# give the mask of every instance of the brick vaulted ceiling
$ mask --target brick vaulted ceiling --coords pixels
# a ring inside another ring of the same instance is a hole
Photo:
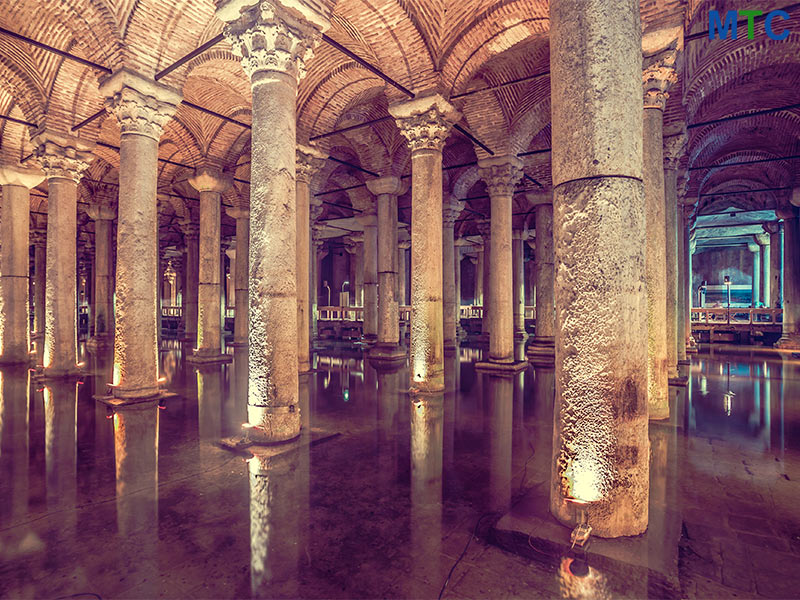
[[[463,115],[461,123],[496,154],[549,148],[550,143],[549,24],[545,0],[326,0],[334,11],[329,36],[407,88],[418,91],[436,87],[451,97]],[[152,76],[222,32],[222,24],[214,17],[215,0],[19,0],[0,4],[0,26],[112,69],[125,65]],[[762,33],[752,40],[722,41],[695,40],[685,45],[678,84],[672,90],[665,117],[666,134],[680,129],[683,125],[800,102],[800,28],[796,26],[787,41],[771,41]],[[800,110],[794,109],[692,129],[681,165],[690,174],[684,190],[690,199],[712,192],[798,185],[797,162],[779,161],[726,169],[697,170],[690,167],[800,154]],[[0,114],[66,131],[103,108],[97,85],[100,71],[4,35],[0,35]],[[234,172],[239,181],[224,197],[225,205],[247,203],[249,171],[249,129],[182,105],[161,138],[159,172],[160,209],[167,237],[178,231],[173,225],[197,209],[189,188],[182,184],[190,168],[210,161]],[[332,46],[323,43],[318,46],[297,94],[299,141],[387,115],[387,105],[405,96]],[[161,80],[181,90],[186,101],[250,124],[250,87],[238,61],[224,40]],[[335,157],[374,173],[404,175],[410,173],[409,154],[392,120],[385,119],[371,126],[319,139],[318,144]],[[727,1],[640,0],[644,32],[668,28],[683,30],[685,35],[707,31],[707,9],[747,8]],[[101,142],[81,193],[85,203],[117,181],[119,131],[114,119],[104,116],[79,130],[79,136]],[[446,194],[468,200],[463,218],[467,222],[487,212],[484,188],[471,164],[445,171]],[[355,167],[329,161],[312,184],[317,194],[360,184],[369,176]],[[0,159],[17,161],[29,155],[29,127],[0,120]],[[444,151],[445,167],[473,162],[487,153],[454,131]],[[550,186],[549,154],[526,156],[526,174],[537,181],[524,180],[521,186],[535,191]],[[347,216],[363,188],[325,194],[327,218]],[[755,204],[782,201],[779,191],[750,197]],[[37,213],[46,212],[46,201],[41,193],[32,197]],[[515,211],[525,220],[525,195],[518,195]],[[475,91],[523,78],[525,82],[482,92]],[[761,3],[763,11],[784,5],[787,1]]]

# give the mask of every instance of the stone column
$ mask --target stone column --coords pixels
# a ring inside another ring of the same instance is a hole
[[[398,271],[399,281],[398,286],[399,302],[401,306],[408,306],[407,276],[408,270],[407,251],[409,250],[411,242],[410,239],[400,239],[398,243]]]
[[[527,354],[529,361],[536,365],[543,366],[553,366],[555,358],[555,289],[553,217],[553,204],[537,204],[535,216],[535,236],[534,263],[535,285],[535,323],[534,337],[528,347]]]
[[[197,364],[204,363],[230,362],[231,358],[222,353],[221,308],[221,194],[231,185],[231,178],[212,168],[204,167],[197,170],[188,180],[191,185],[199,194],[199,259],[197,275],[198,286],[197,303],[197,341],[193,355],[187,358],[188,362]]]
[[[461,271],[462,260],[463,260],[465,248],[471,248],[472,244],[464,238],[459,238],[455,240],[455,309],[456,336],[460,341],[465,338],[467,334],[466,330],[462,326],[460,318],[460,310],[463,300],[463,293]]]
[[[2,188],[2,205],[0,209],[0,364],[25,364],[29,362],[30,341],[29,326],[29,258],[30,190],[40,184],[44,178],[44,174],[37,170],[8,165],[0,167],[0,184]]]
[[[759,300],[760,292],[760,283],[761,275],[760,271],[761,263],[761,246],[755,241],[747,244],[748,250],[752,253],[753,259],[753,273],[751,283],[751,307],[755,308]]]
[[[481,159],[478,164],[480,176],[486,182],[490,199],[491,211],[490,228],[491,248],[489,260],[489,278],[490,302],[488,307],[490,340],[488,362],[480,364],[497,369],[501,364],[506,371],[510,365],[515,365],[514,369],[523,368],[523,364],[514,362],[514,320],[513,287],[512,226],[512,204],[514,188],[523,175],[522,162],[516,156],[507,155]]]
[[[457,347],[458,337],[457,328],[460,304],[460,298],[457,302],[456,271],[456,253],[454,233],[454,224],[463,209],[459,200],[452,199],[443,205],[443,302],[444,328],[443,337],[445,350],[453,350]]]
[[[764,230],[769,236],[769,264],[765,271],[765,277],[769,277],[769,295],[767,296],[768,306],[771,308],[778,308],[781,302],[781,260],[782,254],[780,224],[778,222],[768,223],[763,225]]]
[[[225,252],[229,262],[229,273],[227,278],[222,280],[222,284],[226,291],[225,295],[226,299],[226,306],[223,308],[231,307],[235,307],[235,292],[236,270],[236,240],[234,236]]]
[[[46,257],[46,229],[37,229],[32,232],[32,241],[34,245],[34,335],[32,336],[35,341],[37,359],[37,363],[41,364],[43,353],[45,322]]]
[[[311,192],[310,188],[312,177],[324,164],[326,156],[315,148],[299,144],[296,151],[296,209],[297,213],[296,232],[297,321],[298,333],[298,368],[301,373],[309,371],[311,367],[310,342],[311,320],[310,276],[311,266]]]
[[[477,223],[477,227],[483,243],[483,247],[482,251],[479,255],[480,280],[482,312],[481,329],[481,341],[489,342],[491,335],[491,329],[492,325],[491,320],[492,314],[490,307],[492,303],[490,274],[491,264],[491,225],[490,220],[482,220]]]
[[[43,131],[36,135],[32,141],[48,182],[48,206],[45,307],[45,334],[43,360],[44,375],[55,377],[77,374],[77,284],[76,279],[77,263],[77,185],[90,160],[92,145],[81,139],[65,136],[49,131]]]
[[[113,395],[116,399],[153,397],[159,394],[157,341],[160,325],[158,282],[159,255],[157,197],[158,161],[158,143],[164,127],[174,113],[181,98],[174,90],[122,68],[101,83],[100,92],[106,99],[106,107],[117,119],[121,129],[117,239],[115,339]]]
[[[362,247],[361,263],[363,276],[363,299],[364,313],[362,331],[362,338],[365,343],[372,344],[377,342],[378,336],[378,236],[377,217],[374,212],[367,212],[367,210],[374,211],[374,207],[365,207],[364,211],[355,218],[364,228],[364,239]]]
[[[783,264],[783,313],[782,336],[775,345],[776,348],[783,349],[800,350],[800,221],[797,208],[793,206],[779,208],[776,212],[777,216],[783,220],[783,229],[784,233],[783,248],[784,255]],[[800,188],[796,188],[792,191],[794,204],[795,199],[800,200]]]
[[[677,57],[675,51],[669,51],[645,68],[643,75],[644,111],[644,137],[643,154],[646,224],[647,228],[646,241],[647,256],[646,271],[648,305],[648,402],[650,419],[665,419],[669,417],[669,393],[668,388],[669,366],[668,360],[667,271],[667,255],[664,172],[663,159],[663,112],[669,95],[667,91],[678,78],[673,66]]]
[[[550,4],[550,53],[552,110],[552,165],[554,192],[555,303],[559,326],[555,343],[556,411],[550,508],[558,520],[573,527],[584,513],[596,536],[609,537],[640,534],[648,527],[647,333],[644,241],[646,232],[642,177],[641,30],[638,1],[610,0],[601,3],[582,0],[552,0]]]
[[[113,221],[116,217],[115,207],[107,203],[96,203],[89,206],[87,213],[95,221],[95,263],[94,267],[95,284],[94,335],[87,343],[87,347],[100,350],[113,346],[114,320],[114,305],[113,301],[114,287],[114,280],[112,272],[113,248]]]
[[[311,288],[311,324],[312,330],[311,335],[313,340],[317,340],[318,336],[318,330],[317,323],[320,283],[321,262],[323,257],[322,249],[325,241],[321,237],[324,225],[318,220],[322,213],[322,206],[312,206],[312,219],[313,223],[312,230],[312,264],[313,266]]]
[[[475,270],[475,287],[473,303],[477,305],[484,306],[483,295],[484,266],[485,260],[483,243],[481,246],[476,249]]]
[[[191,221],[191,216],[181,223],[186,251],[184,266],[185,283],[183,316],[185,331],[185,341],[194,342],[197,336],[198,312],[198,286],[199,264],[199,225]]]
[[[377,261],[378,283],[378,321],[377,344],[370,354],[371,359],[383,361],[397,361],[405,359],[406,351],[400,346],[399,329],[398,275],[397,255],[398,241],[398,217],[397,198],[403,191],[403,183],[399,178],[388,176],[366,181],[367,187],[377,199]]]
[[[444,389],[442,269],[442,150],[452,125],[458,118],[458,113],[441,95],[433,94],[390,106],[389,112],[394,117],[403,136],[407,138],[411,150],[412,170],[411,279],[411,307],[410,372],[412,393],[441,393]]]
[[[678,213],[679,207],[677,193],[677,181],[679,160],[685,146],[686,140],[686,135],[677,135],[665,138],[663,149],[664,203],[665,224],[666,276],[666,310],[667,358],[668,378],[673,379],[679,378],[678,367],[678,342],[679,338],[678,327],[678,270]]]
[[[691,218],[694,212],[694,207],[690,200],[688,205],[685,200],[682,212],[684,238],[683,239],[683,257],[685,277],[684,280],[684,293],[685,303],[684,318],[685,328],[683,334],[684,344],[687,354],[693,354],[698,352],[692,336],[691,323],[691,309],[693,305],[692,299],[694,294],[692,279],[692,245]]]
[[[237,347],[243,347],[248,345],[249,316],[249,294],[248,287],[249,264],[250,214],[248,209],[236,206],[226,209],[227,215],[236,220],[236,252],[234,272],[232,276],[234,280],[235,298],[234,338],[232,346]]]
[[[244,70],[250,78],[253,96],[252,167],[250,207],[252,232],[249,251],[250,306],[248,419],[250,439],[263,442],[276,442],[296,438],[300,432],[296,267],[296,102],[298,82],[304,72],[304,61],[310,58],[314,44],[320,39],[320,31],[329,27],[327,16],[318,12],[317,5],[303,0],[292,4],[291,11],[282,4],[268,0],[246,4],[239,0],[224,0],[217,5],[217,17],[226,22],[225,33],[235,54],[241,56]]]
[[[770,307],[770,286],[771,282],[770,271],[771,257],[770,238],[769,234],[761,234],[756,236],[757,241],[761,247],[761,262],[760,266],[761,276],[761,287],[759,299],[765,308]]]
[[[363,306],[363,283],[364,271],[363,267],[364,247],[364,235],[361,231],[350,235],[346,245],[346,250],[350,257],[350,272],[349,279],[352,301],[351,306]],[[331,302],[334,305],[338,305],[338,294],[342,289],[332,289]],[[333,280],[329,283],[333,284]]]
[[[684,221],[684,211],[683,200],[679,199],[676,207],[677,231],[677,330],[677,362],[679,366],[691,364],[687,359],[685,334],[686,328],[686,323],[689,318],[689,309],[687,305],[687,289],[688,283],[686,269],[686,237],[687,233]]]
[[[514,230],[512,241],[513,282],[514,336],[515,340],[523,340],[527,338],[525,326],[525,286],[524,263],[524,248],[526,232],[519,230]]]

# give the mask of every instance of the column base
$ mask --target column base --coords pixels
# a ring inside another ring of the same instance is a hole
[[[239,348],[247,347],[250,343],[247,341],[237,341],[235,340],[231,342],[226,344],[228,347]]]
[[[220,353],[209,354],[203,353],[196,353],[186,357],[186,362],[190,364],[198,365],[221,364],[232,363],[232,356]]]
[[[91,337],[87,342],[86,345],[87,350],[94,353],[100,351],[109,349],[113,347],[113,337],[106,334],[100,334]]]
[[[676,387],[686,387],[688,384],[688,376],[683,376],[683,378],[679,375],[674,377],[670,376],[668,380],[668,385]]]
[[[360,342],[367,345],[372,346],[377,344],[378,340],[377,335],[371,334],[365,334],[361,336]]]
[[[534,336],[533,340],[529,345],[526,352],[529,363],[539,366],[555,366],[555,360],[554,337],[538,337]]]
[[[691,365],[691,361],[687,358],[688,359],[679,359],[677,363],[679,367],[680,366],[686,366]]]
[[[12,353],[0,356],[0,366],[14,366],[29,365],[31,360],[31,353],[23,351],[18,353]]]
[[[45,368],[38,364],[34,379],[38,382],[42,382],[52,380],[69,380],[78,379],[83,376],[83,371],[76,365],[70,368],[53,368],[51,367]]]
[[[672,366],[668,368],[668,377],[669,379],[673,379],[679,377],[679,373],[677,367],[677,362],[675,367]]]
[[[489,344],[490,340],[490,334],[485,332],[480,333],[475,335],[472,341],[483,344]]]
[[[144,397],[119,397],[112,395],[95,395],[94,399],[98,402],[107,406],[110,411],[114,411],[133,408],[141,409],[145,409],[157,406],[164,406],[166,401],[171,398],[177,397],[177,393],[163,391],[159,391],[156,395],[152,395]]]
[[[510,374],[517,373],[526,369],[531,364],[527,361],[511,362],[496,362],[489,360],[491,361],[479,362],[475,364],[475,369],[478,371],[494,374]]]
[[[392,344],[384,344],[378,343],[368,351],[368,357],[371,363],[379,363],[383,365],[398,364],[405,362],[407,355],[407,349],[403,346]]]
[[[777,349],[784,350],[800,350],[800,334],[795,333],[793,334],[785,334],[775,343],[773,347]]]
[[[245,439],[251,443],[261,445],[275,444],[294,440],[299,437],[301,427],[299,405],[273,407],[248,405],[248,424],[244,429]]]

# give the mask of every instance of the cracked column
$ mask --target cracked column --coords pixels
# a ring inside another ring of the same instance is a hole
[[[398,212],[397,203],[398,195],[403,193],[404,185],[398,177],[386,176],[376,179],[368,180],[366,184],[369,191],[376,196],[377,208],[377,260],[378,282],[378,322],[377,343],[370,353],[370,358],[381,361],[398,362],[405,359],[406,352],[400,343],[399,332],[398,270],[397,258],[398,238]]]
[[[238,347],[248,346],[248,330],[249,322],[248,317],[249,307],[248,292],[250,220],[249,210],[236,206],[226,209],[228,216],[236,220],[236,249],[234,273],[234,300],[235,304],[234,331],[233,347]]]
[[[659,57],[645,68],[643,75],[644,116],[643,141],[643,167],[646,219],[646,274],[648,305],[648,393],[649,417],[654,420],[669,418],[669,409],[667,331],[667,258],[664,169],[663,158],[663,112],[669,95],[668,90],[677,79],[674,64],[678,54],[673,50]]]
[[[114,284],[113,276],[111,267],[113,258],[113,221],[116,216],[116,210],[110,203],[98,202],[89,206],[86,213],[94,220],[95,236],[95,254],[94,275],[95,279],[94,294],[94,334],[87,343],[87,347],[99,351],[111,347],[114,339],[114,308],[113,304]]]
[[[197,170],[188,180],[190,184],[199,194],[199,258],[197,276],[198,287],[197,298],[197,339],[194,353],[186,359],[189,363],[205,363],[230,362],[231,358],[222,352],[221,307],[221,195],[231,184],[231,178],[212,168],[204,167]]]
[[[605,2],[578,0],[552,0],[550,4],[550,49],[552,116],[552,167],[554,191],[555,302],[558,325],[555,343],[556,406],[550,503],[551,513],[570,528],[580,522],[583,512],[596,535],[606,537],[641,534],[648,526],[649,458],[647,398],[647,335],[644,244],[646,230],[642,179],[641,30],[638,0],[609,0]]]
[[[357,206],[364,211],[356,217],[356,221],[363,227],[363,239],[361,259],[363,290],[363,311],[362,340],[369,344],[374,344],[378,338],[378,226],[374,202]]]
[[[0,364],[27,364],[30,359],[29,306],[29,284],[30,190],[40,184],[45,176],[40,170],[22,168],[14,165],[0,166],[0,184],[2,188],[2,205],[0,209],[0,285]]]
[[[549,203],[536,204],[535,221],[534,274],[535,286],[535,312],[534,335],[532,340],[527,349],[527,357],[532,364],[542,366],[553,366],[555,358],[555,294],[554,287],[555,283],[553,235],[553,204]]]
[[[456,283],[456,269],[458,252],[455,246],[454,223],[461,213],[463,207],[458,200],[452,199],[443,205],[443,324],[444,328],[443,335],[445,350],[454,350],[458,344],[458,336],[457,325],[459,321],[460,300]]]
[[[310,292],[311,268],[311,190],[310,186],[313,175],[324,165],[326,155],[313,147],[298,144],[296,151],[296,209],[297,213],[296,228],[297,321],[298,333],[298,364],[300,373],[309,371],[311,367],[310,341],[311,321],[311,303]]]
[[[682,134],[668,137],[664,140],[663,153],[664,200],[666,245],[666,314],[667,356],[668,378],[673,379],[679,378],[678,365],[678,343],[679,339],[678,320],[678,295],[679,291],[678,278],[678,258],[679,254],[678,239],[678,212],[680,208],[677,196],[677,175],[678,164],[686,143],[686,136]]]
[[[250,200],[251,234],[249,253],[250,302],[248,419],[250,440],[260,442],[279,442],[297,437],[300,431],[296,265],[296,101],[298,82],[304,72],[304,62],[311,57],[313,47],[329,24],[327,16],[317,11],[316,5],[302,0],[290,3],[265,0],[224,0],[218,4],[216,14],[226,25],[224,30],[235,54],[242,56],[242,65],[251,82],[253,100],[251,196]]]
[[[182,97],[170,88],[122,68],[101,82],[100,93],[104,96],[107,110],[116,117],[121,129],[118,208],[113,395],[117,402],[156,397],[160,394],[158,379],[158,338],[160,329],[158,212],[157,191],[158,167],[158,143],[164,127],[171,118]]]
[[[488,361],[479,363],[480,368],[490,368],[494,370],[520,370],[528,364],[514,361],[513,259],[512,250],[512,203],[514,190],[523,173],[521,160],[515,156],[505,155],[482,159],[478,161],[479,174],[486,183],[490,199],[491,212],[490,227],[491,248],[489,258],[489,296],[491,301],[488,306],[489,338],[489,348]],[[484,308],[484,318],[487,312]]]
[[[798,216],[798,209],[794,206],[786,206],[776,210],[776,215],[783,220],[784,235],[783,246],[784,257],[783,262],[783,314],[782,337],[775,343],[775,347],[781,349],[800,350],[800,220]],[[800,188],[794,188],[792,192],[792,204],[800,204]]]
[[[76,305],[77,295],[77,186],[84,171],[88,168],[93,144],[81,139],[62,135],[46,130],[36,134],[32,141],[48,182],[48,208],[45,299],[45,333],[43,359],[44,376],[53,377],[77,375],[77,341],[76,337],[77,319]]]
[[[442,150],[452,125],[460,117],[454,108],[439,94],[432,94],[389,106],[389,112],[396,120],[401,133],[408,141],[411,150],[412,170],[411,276],[410,372],[412,393],[440,393],[444,390],[442,268]]]

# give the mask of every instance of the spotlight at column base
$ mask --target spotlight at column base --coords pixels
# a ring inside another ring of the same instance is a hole
[[[561,523],[572,530],[582,523],[588,523],[591,527],[591,534],[597,537],[612,538],[641,535],[647,530],[648,518],[647,496],[645,493],[643,511],[631,511],[621,510],[613,501],[604,499],[596,502],[579,502],[574,499],[551,495],[550,513]]]
[[[248,424],[244,428],[244,432],[248,441],[254,444],[266,445],[290,441],[299,437],[301,428],[299,407],[295,405],[273,407],[248,405]]]

